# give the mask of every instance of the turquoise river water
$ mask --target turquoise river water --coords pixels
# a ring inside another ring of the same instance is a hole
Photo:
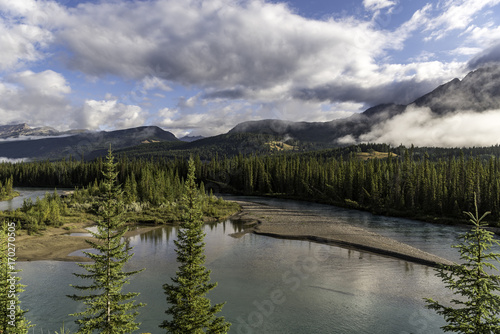
[[[235,239],[231,234],[242,230],[239,223],[228,220],[214,225],[206,225],[206,266],[212,270],[211,278],[219,284],[209,295],[213,303],[226,302],[221,314],[232,324],[231,333],[442,333],[439,327],[444,324],[441,317],[425,308],[424,297],[431,297],[440,300],[450,300],[450,295],[432,268],[374,254],[308,242],[277,239],[250,234]],[[147,269],[133,277],[126,289],[141,293],[137,300],[146,303],[137,319],[141,324],[139,333],[165,333],[158,326],[166,317],[167,302],[161,286],[170,281],[177,268],[174,241],[177,235],[177,227],[166,226],[129,238],[135,254],[127,266],[126,270]],[[20,295],[23,307],[30,310],[26,315],[36,326],[35,333],[54,333],[64,323],[67,328],[75,329],[74,318],[67,315],[82,310],[82,306],[65,296],[77,292],[69,284],[83,284],[71,273],[82,272],[76,263],[51,261],[18,262],[26,291]],[[303,202],[252,197],[237,197],[240,199],[336,217],[340,221],[356,225],[396,239],[452,260],[458,260],[457,251],[449,247],[456,242],[456,237],[463,229],[447,226],[435,225],[404,219],[377,216],[364,212]]]

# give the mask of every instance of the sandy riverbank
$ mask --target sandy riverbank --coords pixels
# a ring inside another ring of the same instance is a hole
[[[257,234],[280,238],[304,240],[350,248],[405,260],[416,263],[432,266],[439,264],[451,264],[450,261],[400,242],[360,228],[339,222],[334,218],[313,215],[299,211],[289,210],[251,202],[235,201],[242,207],[242,211],[232,217],[246,222],[248,226],[253,226],[247,231]],[[88,237],[68,235],[69,231],[62,228],[49,228],[40,235],[35,236],[21,235],[16,238],[16,255],[19,261],[53,260],[66,261],[89,261],[86,257],[68,255],[78,250],[89,248],[85,241]],[[131,236],[147,232],[160,226],[148,226],[129,231],[125,236]],[[93,225],[87,222],[74,225],[70,232],[87,232],[84,228]]]
[[[242,210],[236,217],[249,224],[255,223],[250,231],[256,234],[280,238],[302,240],[307,240],[320,243],[328,244],[370,252],[385,256],[388,256],[416,263],[432,266],[440,264],[452,264],[452,262],[432,254],[423,251],[411,246],[366,230],[358,227],[342,223],[333,218],[309,214],[299,211],[284,209],[256,203],[236,201],[241,205]]]
[[[93,239],[87,236],[70,236],[69,233],[84,233],[88,232],[85,228],[93,225],[93,223],[81,223],[77,224],[72,224],[73,228],[69,231],[62,228],[49,228],[44,231],[42,235],[36,235],[30,236],[24,233],[15,239],[17,261],[27,261],[50,260],[62,261],[83,262],[89,261],[88,257],[80,256],[68,256],[77,250],[88,249],[89,247],[85,240]],[[147,226],[136,229],[132,229],[124,235],[128,237],[147,232],[153,229],[159,228],[159,226]]]

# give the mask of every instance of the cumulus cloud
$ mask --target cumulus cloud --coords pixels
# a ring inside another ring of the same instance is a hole
[[[81,107],[75,106],[69,101],[68,96],[72,90],[65,78],[59,73],[49,70],[36,73],[28,70],[9,75],[4,82],[0,81],[0,119],[3,124],[16,123],[27,123],[32,126],[52,126],[62,130],[70,128],[107,129],[121,129],[143,125],[148,115],[138,106],[119,103],[115,99],[102,101],[86,100]],[[111,99],[111,94],[105,94]]]
[[[120,103],[109,94],[105,95],[110,99],[99,101],[90,99],[85,101],[81,107],[75,106],[69,101],[68,96],[72,90],[65,78],[59,73],[49,70],[37,73],[29,70],[10,74],[5,82],[0,82],[0,119],[3,124],[26,122],[32,126],[52,126],[62,130],[70,128],[85,128],[94,130],[101,129],[121,129],[143,125],[148,116],[139,106]]]
[[[66,60],[69,66],[90,76],[101,76],[110,74],[133,79],[155,78],[188,86],[194,85],[205,90],[205,98],[210,98],[266,100],[289,97],[294,90],[313,88],[347,77],[353,84],[375,86],[382,74],[375,60],[388,49],[400,47],[400,42],[384,31],[379,30],[370,23],[349,18],[323,21],[312,20],[296,15],[283,3],[267,3],[262,1],[210,0],[202,2],[191,0],[182,1],[166,0],[143,2],[84,3],[71,10],[60,20],[57,38],[70,52]],[[383,8],[393,1],[367,1],[369,8]],[[383,78],[391,82],[395,78]],[[148,81],[147,86],[155,85]]]
[[[62,96],[71,92],[71,89],[65,78],[59,73],[49,70],[37,73],[28,70],[22,72],[16,73],[9,76],[10,81],[21,85],[27,93],[36,95],[53,96]]]
[[[19,1],[15,0],[1,0],[0,5],[0,71],[5,71],[19,68],[28,63],[36,61],[45,58],[44,50],[53,42],[54,38],[53,34],[49,26],[50,17],[57,17],[56,10],[59,6],[52,2],[28,0]]]
[[[62,38],[73,53],[70,63],[81,71],[94,75],[109,73],[138,78],[153,74],[164,79],[189,84],[213,85],[221,88],[236,85],[249,87],[286,82],[290,76],[300,75],[300,71],[322,76],[337,72],[333,67],[344,66],[359,58],[367,59],[379,52],[381,44],[388,42],[382,33],[371,30],[367,23],[352,21],[335,21],[325,22],[308,20],[294,14],[283,4],[270,4],[259,1],[250,1],[243,5],[233,0],[200,2],[191,0],[183,1],[164,0],[152,2],[99,4],[87,4],[80,6],[61,33]],[[345,57],[345,51],[358,57],[351,58]],[[370,43],[360,40],[369,39]]]
[[[40,47],[44,46],[47,42],[51,40],[52,34],[48,31],[35,26],[31,26],[23,24],[11,25],[4,20],[0,14],[0,51],[0,71],[6,71],[14,68],[18,68],[27,62],[32,62],[43,58],[43,54],[40,50]]]
[[[430,33],[426,40],[434,39],[439,40],[446,36],[450,31],[466,29],[473,21],[478,13],[485,8],[494,6],[499,4],[500,0],[461,0],[457,1],[447,1],[442,3],[441,14],[428,20],[426,24],[426,30]],[[439,6],[440,2],[436,5]]]
[[[368,10],[375,11],[396,5],[396,1],[384,0],[363,0],[363,4],[366,9]]]
[[[110,101],[106,100],[99,101],[93,100],[86,100],[80,114],[76,118],[78,122],[77,128],[84,128],[94,130],[121,129],[129,128],[143,125],[147,114],[138,106],[119,103],[115,100]]]
[[[498,128],[500,121],[500,110],[490,110],[480,113],[472,111],[459,111],[441,116],[435,114],[428,108],[417,108],[410,105],[405,112],[377,125],[368,133],[360,136],[359,141],[365,142],[388,143],[395,146],[402,144],[408,146],[412,144],[418,146],[441,147],[457,147],[488,146],[500,144],[500,132]],[[346,137],[341,139],[345,143],[352,143],[355,139]]]
[[[173,132],[178,138],[187,134],[207,136],[211,136],[227,132],[240,123],[251,120],[274,119],[290,119],[294,121],[329,121],[336,119],[348,117],[360,110],[362,104],[345,102],[334,104],[306,101],[296,101],[291,100],[258,104],[252,104],[245,101],[241,101],[228,103],[227,101],[212,102],[207,105],[203,112],[196,111],[197,106],[195,105],[188,109],[176,108],[164,108],[158,112],[155,124]]]
[[[471,69],[475,69],[481,66],[487,65],[493,63],[500,63],[500,43],[497,44],[492,46],[483,51],[473,58],[468,62],[468,67]]]
[[[250,119],[279,117],[291,120],[331,120],[341,114],[349,114],[353,110],[338,110],[339,103],[351,103],[359,108],[387,102],[408,103],[442,83],[464,74],[464,63],[431,61],[435,54],[424,54],[403,64],[390,64],[389,51],[404,49],[409,37],[418,29],[426,31],[430,39],[440,39],[452,30],[467,29],[464,36],[488,36],[483,27],[470,27],[479,11],[497,4],[500,0],[466,0],[428,3],[392,32],[378,23],[349,17],[314,20],[299,16],[285,3],[256,0],[217,0],[83,1],[76,6],[64,6],[69,2],[46,0],[0,0],[0,71],[17,71],[0,82],[0,114],[6,122],[23,119],[36,125],[69,125],[94,129],[142,125],[148,118],[146,108],[154,106],[154,97],[170,99],[171,95],[162,93],[180,86],[196,90],[196,95],[190,98],[178,98],[178,105],[168,110],[179,110],[178,115],[158,116],[159,122],[181,128],[181,121],[186,121],[184,128],[206,125],[210,131],[224,131],[238,122]],[[66,66],[95,80],[112,77],[118,80],[136,80],[136,89],[125,97],[114,92],[101,101],[94,95],[78,106],[72,106],[67,99],[72,90],[63,77],[52,71],[34,73],[21,67],[45,57],[64,62]],[[395,13],[399,0],[363,0],[363,7],[377,17],[379,12]],[[468,54],[479,48],[461,46],[455,53]],[[50,119],[49,114],[59,114],[58,120]]]
[[[5,82],[0,81],[0,118],[3,124],[22,122],[26,122],[33,126],[39,126],[46,125],[60,127],[61,124],[70,124],[72,115],[72,107],[66,96],[71,90],[70,86],[62,75],[50,70],[37,73],[30,71],[24,71],[10,75]]]

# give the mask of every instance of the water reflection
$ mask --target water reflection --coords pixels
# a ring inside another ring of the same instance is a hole
[[[10,200],[0,202],[0,211],[4,211],[7,210],[11,211],[16,209],[21,208],[24,200],[30,198],[35,202],[36,198],[39,197],[41,198],[45,196],[46,193],[53,193],[55,189],[45,188],[33,188],[24,187],[20,188],[14,188],[14,191],[20,192],[20,196],[14,198]],[[64,190],[58,190],[58,192],[62,192]]]
[[[333,206],[302,201],[287,200],[254,196],[240,196],[224,195],[225,199],[243,200],[262,204],[271,205],[270,210],[273,207],[295,210],[299,212],[322,216],[332,217],[343,223],[358,226],[365,229],[413,246],[422,250],[457,262],[461,262],[459,253],[456,248],[450,246],[458,244],[458,237],[470,229],[467,227],[435,224],[408,219],[375,215],[368,212],[348,209]],[[494,244],[493,250],[500,253],[500,247]]]
[[[240,238],[231,238],[231,234],[244,231],[242,224],[228,220],[218,224],[205,225],[206,265],[212,271],[211,278],[218,283],[218,287],[208,294],[213,303],[228,301],[222,313],[233,325],[230,333],[331,333],[333,327],[337,333],[392,333],[413,332],[440,333],[439,326],[443,325],[442,319],[435,314],[426,313],[422,297],[450,300],[442,283],[431,268],[369,253],[303,241],[278,239],[249,234],[244,235]],[[131,271],[147,268],[143,272],[133,277],[126,290],[141,292],[137,301],[146,303],[137,320],[142,323],[139,333],[147,332],[158,333],[158,324],[165,319],[166,302],[162,287],[175,273],[177,267],[174,241],[177,237],[178,226],[162,226],[126,239],[134,255],[125,269]],[[27,284],[26,291],[21,297],[24,307],[29,308],[28,319],[37,324],[37,330],[58,330],[63,322],[73,331],[73,320],[68,314],[81,311],[81,305],[68,299],[64,295],[74,293],[68,283],[80,284],[72,274],[81,270],[76,264],[50,261],[21,263],[23,284]],[[389,231],[394,225],[391,218],[370,222],[370,216],[361,212],[360,225],[380,224]],[[341,211],[339,219],[353,219],[358,214]]]
[[[176,233],[177,227],[169,226],[164,226],[142,233],[138,236],[139,240],[144,243],[152,243],[155,245],[159,243],[168,242],[171,240],[172,236],[176,236],[177,232]]]

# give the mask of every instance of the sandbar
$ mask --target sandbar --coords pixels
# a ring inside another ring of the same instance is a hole
[[[28,261],[51,260],[59,261],[86,262],[90,261],[89,257],[81,256],[69,256],[69,254],[79,250],[91,248],[85,240],[93,240],[93,238],[86,236],[72,236],[68,233],[82,233],[89,232],[84,228],[94,225],[94,223],[86,223],[70,224],[75,226],[69,231],[63,228],[55,228],[51,227],[43,231],[41,235],[31,235],[24,234],[16,237],[15,245],[16,247],[16,255],[17,261]],[[125,234],[126,238],[136,235],[147,232],[153,229],[159,228],[161,226],[143,226],[137,229],[132,229]]]
[[[444,264],[451,265],[451,261],[373,232],[341,222],[333,217],[328,217],[246,201],[235,201],[241,206],[241,211],[231,217],[235,220],[239,220],[245,224],[246,231],[260,235],[278,238],[302,240],[338,246],[395,258],[434,267]],[[33,236],[23,235],[16,237],[16,256],[18,261],[54,260],[84,262],[90,260],[85,256],[68,256],[78,250],[90,248],[85,240],[91,239],[87,236],[68,236],[69,231],[62,228],[48,228],[43,234]],[[126,236],[137,235],[162,226],[141,227],[127,232]],[[88,222],[78,224],[72,228],[70,232],[86,232],[84,228],[93,225]],[[245,233],[239,233],[233,236],[241,236]]]
[[[261,235],[286,239],[303,240],[332,245],[378,254],[429,266],[436,267],[443,264],[451,265],[453,262],[409,245],[364,229],[344,223],[333,217],[326,217],[300,211],[280,208],[268,205],[244,201],[236,201],[242,208],[241,212],[232,219],[239,219],[248,226],[253,226],[246,231]]]

